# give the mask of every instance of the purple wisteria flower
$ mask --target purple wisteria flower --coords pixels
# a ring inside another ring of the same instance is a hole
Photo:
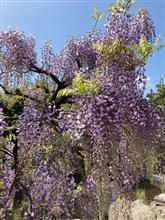
[[[3,111],[0,107],[0,138],[3,134],[4,128],[4,120]]]

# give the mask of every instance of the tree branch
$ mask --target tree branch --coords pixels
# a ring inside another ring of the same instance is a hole
[[[14,156],[7,151],[2,149],[0,149],[1,152],[8,155],[8,156],[12,157]]]
[[[55,73],[48,72],[43,69],[38,67],[33,64],[31,68],[31,71],[38,73],[42,73],[46,75],[46,76],[50,76],[54,82],[58,85],[62,85],[62,82],[53,74]]]
[[[67,87],[71,84],[71,81],[67,81],[67,83],[65,80],[64,83],[63,81],[61,85],[58,85],[57,89],[55,90],[50,99],[50,103],[53,103],[51,102],[55,101],[56,98],[59,91],[66,88]]]
[[[6,207],[9,200],[14,187],[16,182],[17,177],[17,173],[14,178],[10,188],[9,191],[8,197],[7,197],[5,202],[4,203],[4,207]]]
[[[22,188],[26,194],[29,199],[30,203],[30,210],[32,213],[33,208],[32,210],[32,199],[30,193],[28,192],[28,188],[21,182],[20,184]]]
[[[63,96],[57,99],[56,98],[55,104],[57,109],[59,109],[63,103],[64,104],[68,103],[72,104],[73,102],[71,99],[72,95],[66,95],[68,96]]]
[[[34,99],[34,98],[29,96],[25,94],[22,94],[21,91],[15,91],[7,90],[1,83],[0,86],[3,90],[6,95],[8,95],[19,96],[23,98],[27,98],[33,101],[35,101],[40,102],[38,100]]]
[[[0,86],[3,90],[5,93],[5,94],[12,95],[13,93],[5,88],[1,83]]]
[[[9,154],[10,153],[13,158],[12,152],[6,147],[4,145],[3,147],[6,152],[7,150]]]

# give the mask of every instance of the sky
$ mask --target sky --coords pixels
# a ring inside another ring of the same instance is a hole
[[[54,48],[57,53],[62,49],[65,42],[68,37],[73,36],[80,36],[85,33],[90,31],[95,22],[92,18],[92,11],[94,7],[95,7],[106,15],[107,13],[110,2],[114,2],[115,1],[103,0],[31,0],[0,0],[0,24],[1,30],[7,30],[9,26],[10,28],[17,28],[24,31],[27,35],[32,34],[36,37],[36,49],[38,53],[45,41],[51,42]],[[165,0],[136,0],[136,2],[133,6],[131,10],[132,13],[135,13],[138,8],[145,8],[149,9],[151,15],[156,27],[156,34],[161,36],[163,44],[165,41]],[[154,52],[153,56],[149,58],[148,62],[146,66],[147,83],[147,87],[146,92],[150,91],[151,88],[155,90],[155,85],[159,82],[161,77],[165,80],[165,47],[160,51]],[[101,20],[98,26],[103,32],[104,28],[105,20]]]

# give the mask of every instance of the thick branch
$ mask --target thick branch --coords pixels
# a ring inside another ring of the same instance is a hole
[[[39,102],[37,101],[39,100],[34,99],[34,98],[29,96],[25,94],[22,94],[21,91],[15,91],[7,90],[1,83],[0,86],[3,90],[6,95],[8,95],[19,96],[23,98],[27,98],[31,100]]]
[[[38,73],[42,73],[46,75],[46,76],[50,76],[54,82],[58,85],[62,85],[62,82],[53,74],[55,73],[48,72],[43,69],[38,67],[34,65],[33,65],[31,69],[31,71]]]
[[[55,104],[57,109],[61,109],[60,108],[62,104],[66,104],[67,103],[72,104],[73,102],[71,99],[72,95],[66,95],[68,96],[63,96],[55,100]]]
[[[11,156],[13,156],[12,153],[7,147],[3,146],[4,150],[8,152],[8,154],[9,152]]]
[[[0,149],[1,152],[8,155],[8,156],[12,157],[14,156],[7,151],[2,149]]]
[[[16,174],[13,181],[9,190],[9,193],[7,198],[5,202],[4,203],[4,207],[6,207],[11,195],[13,191],[13,189],[15,185],[17,177],[17,174]]]
[[[5,94],[12,95],[13,93],[5,88],[1,83],[0,86],[3,90],[5,93]]]
[[[29,199],[30,203],[30,210],[32,213],[32,199],[27,187],[22,183],[20,183],[21,186],[24,191]]]
[[[63,81],[61,85],[58,85],[57,89],[55,90],[50,99],[50,103],[51,103],[56,100],[57,95],[60,90],[64,89],[70,85],[71,83],[71,81],[67,81],[66,83],[64,80],[64,83]]]

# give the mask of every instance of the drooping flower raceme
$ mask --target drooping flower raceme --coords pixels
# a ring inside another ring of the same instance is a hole
[[[3,111],[0,107],[0,138],[3,134],[4,128],[4,122]]]
[[[99,43],[94,44],[94,48],[98,49],[97,62],[98,66],[95,68],[100,86],[100,90],[98,94],[92,94],[89,92],[79,95],[75,98],[75,103],[67,114],[63,116],[61,123],[62,128],[70,133],[73,139],[84,143],[84,152],[86,164],[86,169],[95,181],[98,194],[95,203],[101,204],[99,199],[105,197],[99,193],[103,192],[110,192],[113,188],[115,192],[128,193],[133,187],[141,176],[146,175],[149,171],[145,170],[146,164],[152,161],[147,152],[154,152],[155,146],[155,140],[158,128],[157,115],[152,105],[144,98],[143,93],[145,86],[145,82],[144,67],[146,60],[142,59],[137,62],[137,57],[132,45],[139,47],[141,37],[144,35],[147,40],[152,43],[154,40],[154,26],[147,12],[140,12],[134,17],[121,14],[109,15],[107,19],[106,31],[104,36],[100,39]],[[138,28],[144,31],[139,33]],[[137,15],[139,20],[135,19]],[[136,24],[137,29],[133,27]],[[148,28],[144,28],[146,24]],[[93,75],[90,75],[92,80]],[[106,186],[109,186],[107,190]]]
[[[7,31],[1,31],[0,36],[0,55],[1,59],[0,64],[0,74],[1,80],[9,79],[10,82],[16,78],[18,82],[20,77],[21,79],[23,75],[29,71],[32,64],[36,63],[36,53],[34,49],[35,45],[35,40],[33,36],[28,36],[28,37],[22,32],[18,30],[9,30]]]
[[[63,73],[63,77],[67,79],[73,79],[78,71],[84,71],[87,73],[85,74],[90,74],[93,69],[96,68],[97,62],[98,52],[97,50],[93,48],[93,45],[100,40],[100,38],[99,34],[93,33],[85,35],[83,37],[79,38],[75,38],[69,39],[66,43],[64,48],[61,52],[62,65]]]
[[[74,194],[75,184],[74,179],[69,177],[66,171],[63,166],[63,164],[60,164],[60,167],[55,166],[54,167],[52,162],[46,161],[42,161],[39,166],[35,169],[32,175],[32,178],[33,184],[30,191],[33,203],[35,208],[34,207],[34,212],[36,216],[40,216],[42,217],[45,212],[45,216],[50,217],[58,217],[63,216],[67,218],[72,216],[75,210],[76,193],[74,196]]]

